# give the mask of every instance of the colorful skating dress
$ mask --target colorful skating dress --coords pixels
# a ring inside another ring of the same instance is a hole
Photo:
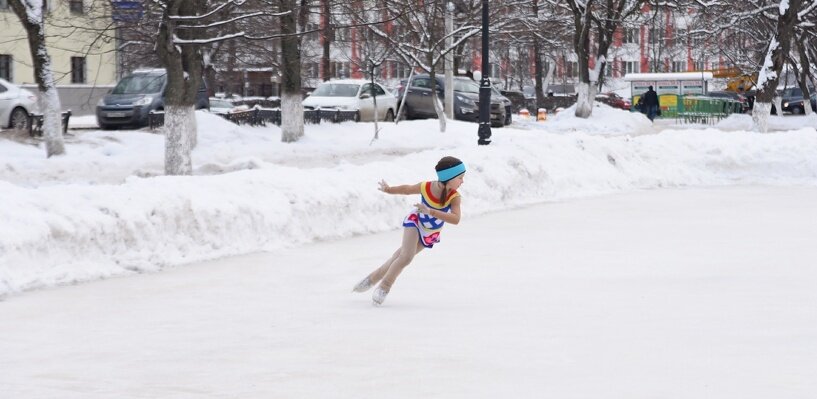
[[[403,220],[403,226],[408,227],[415,227],[419,234],[419,240],[422,245],[427,248],[432,248],[434,244],[440,241],[439,236],[444,223],[442,220],[422,213],[415,209]],[[423,182],[421,185],[421,202],[429,208],[448,213],[451,207],[450,205],[453,199],[460,195],[456,190],[450,191],[444,201],[442,201],[433,195],[431,190],[432,182]]]

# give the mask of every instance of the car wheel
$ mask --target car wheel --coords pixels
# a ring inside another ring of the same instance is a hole
[[[389,109],[385,117],[384,121],[389,122],[393,122],[394,120],[394,113],[392,109]]]
[[[802,109],[799,107],[793,107],[791,113],[794,115],[798,115],[803,113],[803,109]]]
[[[353,120],[355,121],[353,122],[360,122],[361,120],[360,113],[361,112],[357,111],[354,116]]]
[[[28,124],[28,114],[26,110],[22,108],[18,107],[12,111],[10,118],[9,127],[16,130],[23,130],[27,128]]]

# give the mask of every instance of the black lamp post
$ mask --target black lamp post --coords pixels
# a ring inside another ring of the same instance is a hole
[[[482,0],[482,73],[480,85],[479,100],[479,121],[478,134],[479,138],[478,145],[489,145],[491,141],[490,111],[491,105],[491,84],[488,78],[489,62],[489,36],[488,32],[489,26],[488,0]]]

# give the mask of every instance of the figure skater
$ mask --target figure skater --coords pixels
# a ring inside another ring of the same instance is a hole
[[[419,183],[412,185],[389,186],[383,179],[379,184],[379,190],[389,194],[400,194],[405,195],[420,194],[420,202],[415,205],[415,209],[402,221],[404,226],[402,244],[384,264],[372,272],[353,288],[353,292],[365,292],[379,282],[378,287],[374,290],[372,298],[375,306],[382,304],[399,274],[413,259],[415,255],[425,248],[432,248],[434,244],[440,241],[439,236],[444,223],[458,224],[461,217],[461,198],[457,190],[464,181],[465,165],[456,157],[446,156],[439,161],[435,168],[439,181]]]

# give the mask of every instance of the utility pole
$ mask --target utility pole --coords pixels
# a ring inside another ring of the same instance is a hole
[[[490,112],[491,104],[491,84],[488,77],[489,63],[489,17],[488,0],[482,0],[482,69],[479,96],[479,121],[478,134],[479,138],[478,145],[488,145],[491,141]]]
[[[446,36],[445,43],[447,53],[445,55],[445,78],[444,99],[445,97],[444,108],[446,118],[450,119],[454,119],[454,104],[453,81],[454,70],[452,49],[453,43],[453,38],[452,34],[453,30],[453,13],[455,8],[453,3],[449,1],[447,4],[445,16],[445,32]]]

